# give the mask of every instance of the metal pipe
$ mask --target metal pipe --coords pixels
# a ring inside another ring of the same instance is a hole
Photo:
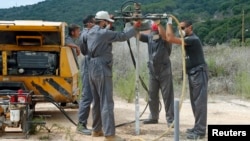
[[[174,119],[175,117],[174,124],[174,141],[179,141],[179,99],[177,98],[175,98],[174,103]]]
[[[136,110],[135,117],[135,134],[138,135],[140,134],[140,113],[139,98],[139,53],[140,55],[139,48],[139,33],[137,30],[136,39],[136,49],[137,53],[136,64],[136,80],[135,95],[135,112]]]

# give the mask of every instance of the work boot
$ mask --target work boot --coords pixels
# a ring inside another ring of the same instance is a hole
[[[104,140],[105,141],[126,141],[126,140],[116,135],[114,136],[106,136]]]
[[[158,120],[154,119],[148,119],[142,122],[145,124],[158,124]]]
[[[92,137],[97,137],[104,136],[104,135],[103,131],[92,131]]]
[[[78,124],[77,128],[77,132],[81,134],[87,135],[91,135],[91,130],[90,130],[85,126],[87,125],[79,124]]]
[[[188,132],[188,134],[193,132],[194,130],[194,128],[189,128],[191,129],[187,129],[186,132],[187,134]]]
[[[187,139],[197,140],[198,139],[203,139],[205,136],[205,134],[200,134],[193,132],[189,133],[187,133]]]

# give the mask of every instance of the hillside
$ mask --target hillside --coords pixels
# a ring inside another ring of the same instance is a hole
[[[143,14],[150,13],[169,13],[175,15],[179,20],[184,19],[191,19],[194,21],[195,31],[201,38],[203,42],[207,44],[214,45],[218,43],[222,43],[229,42],[230,40],[235,38],[241,40],[242,38],[242,23],[243,9],[245,22],[243,31],[245,32],[244,37],[245,39],[250,38],[250,32],[248,32],[250,25],[250,7],[247,5],[250,5],[250,0],[208,0],[210,1],[202,0],[188,0],[190,1],[182,0],[137,0],[136,2],[142,3],[142,8]],[[77,23],[81,25],[82,18],[88,14],[93,14],[100,10],[104,10],[108,11],[113,14],[116,14],[114,10],[120,10],[121,6],[127,0],[95,0],[93,5],[93,0],[46,0],[44,1],[33,5],[9,8],[10,9],[0,9],[0,16],[2,20],[25,20],[23,19],[36,20],[63,21],[70,23]]]

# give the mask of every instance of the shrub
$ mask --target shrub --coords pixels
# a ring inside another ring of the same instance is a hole
[[[231,47],[235,47],[240,46],[241,42],[240,43],[240,39],[231,39],[230,44]]]
[[[133,101],[135,90],[135,72],[132,70],[131,70],[125,74],[121,77],[122,76],[117,75],[117,73],[114,73],[113,78],[114,79],[116,80],[114,84],[114,88],[118,95],[126,100],[127,100],[127,102],[131,103]]]
[[[250,38],[246,38],[245,41],[245,45],[246,47],[250,47]]]
[[[244,71],[240,72],[237,76],[236,74],[235,82],[236,86],[235,84],[236,88],[236,94],[240,95],[244,97],[250,98],[250,74],[248,72]]]
[[[243,48],[238,46],[231,47],[227,45],[223,44],[212,47],[204,47],[204,52],[209,71],[208,94],[229,94],[240,95],[246,97],[250,97],[248,93],[250,93],[249,87],[250,85],[250,65],[248,61],[250,58],[250,47]],[[114,62],[114,75],[113,79],[115,92],[120,96],[130,102],[134,99],[135,82],[135,69],[133,65],[130,57],[129,52],[126,47],[119,48],[115,47]],[[183,84],[182,67],[182,63],[181,50],[179,45],[173,45],[172,53],[170,57],[172,65],[173,78],[174,84],[174,92],[176,97],[181,93],[180,91]],[[148,56],[146,48],[141,47],[140,50],[140,68],[140,75],[146,83],[147,88],[148,86],[148,69],[146,63],[148,59],[144,56]],[[145,94],[143,88],[140,83],[140,95]],[[135,56],[137,51],[134,51]],[[134,45],[131,47],[135,47]]]
[[[224,70],[223,66],[216,64],[216,62],[215,58],[211,58],[207,59],[208,69],[209,67],[209,73],[210,77],[216,77],[225,75],[225,68]]]

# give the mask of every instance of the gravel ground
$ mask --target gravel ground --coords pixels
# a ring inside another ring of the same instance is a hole
[[[157,124],[148,125],[140,124],[140,134],[138,135],[135,134],[135,124],[130,122],[134,121],[135,117],[135,107],[134,103],[128,103],[123,100],[119,98],[115,97],[115,113],[116,125],[127,123],[129,123],[122,126],[116,128],[117,134],[128,141],[152,141],[156,139],[159,141],[170,141],[174,140],[174,128],[168,128],[164,117],[165,113],[162,109],[160,115],[159,123]],[[36,108],[37,114],[43,114],[52,116],[46,119],[46,127],[52,130],[50,133],[44,128],[40,130],[35,135],[31,135],[28,139],[12,139],[14,136],[10,134],[5,134],[0,137],[0,141],[60,141],[103,141],[103,137],[94,137],[83,135],[76,133],[76,129],[75,125],[68,120],[54,105],[47,103],[37,104]],[[214,96],[209,96],[208,111],[208,124],[249,124],[250,114],[249,110],[250,106],[250,101],[230,95],[226,95],[218,96],[212,95]],[[194,120],[191,109],[190,102],[187,97],[183,102],[180,111],[180,121],[179,119],[180,126],[180,130],[179,137],[180,141],[186,141],[185,129],[193,127]],[[67,113],[72,119],[75,122],[77,122],[77,109],[64,109]],[[144,99],[140,99],[140,111],[143,111],[147,104]],[[146,119],[149,113],[148,107],[147,109],[140,119]],[[92,117],[90,115],[88,127],[91,128],[92,120],[91,122]],[[207,136],[201,140],[202,141],[207,141]]]

